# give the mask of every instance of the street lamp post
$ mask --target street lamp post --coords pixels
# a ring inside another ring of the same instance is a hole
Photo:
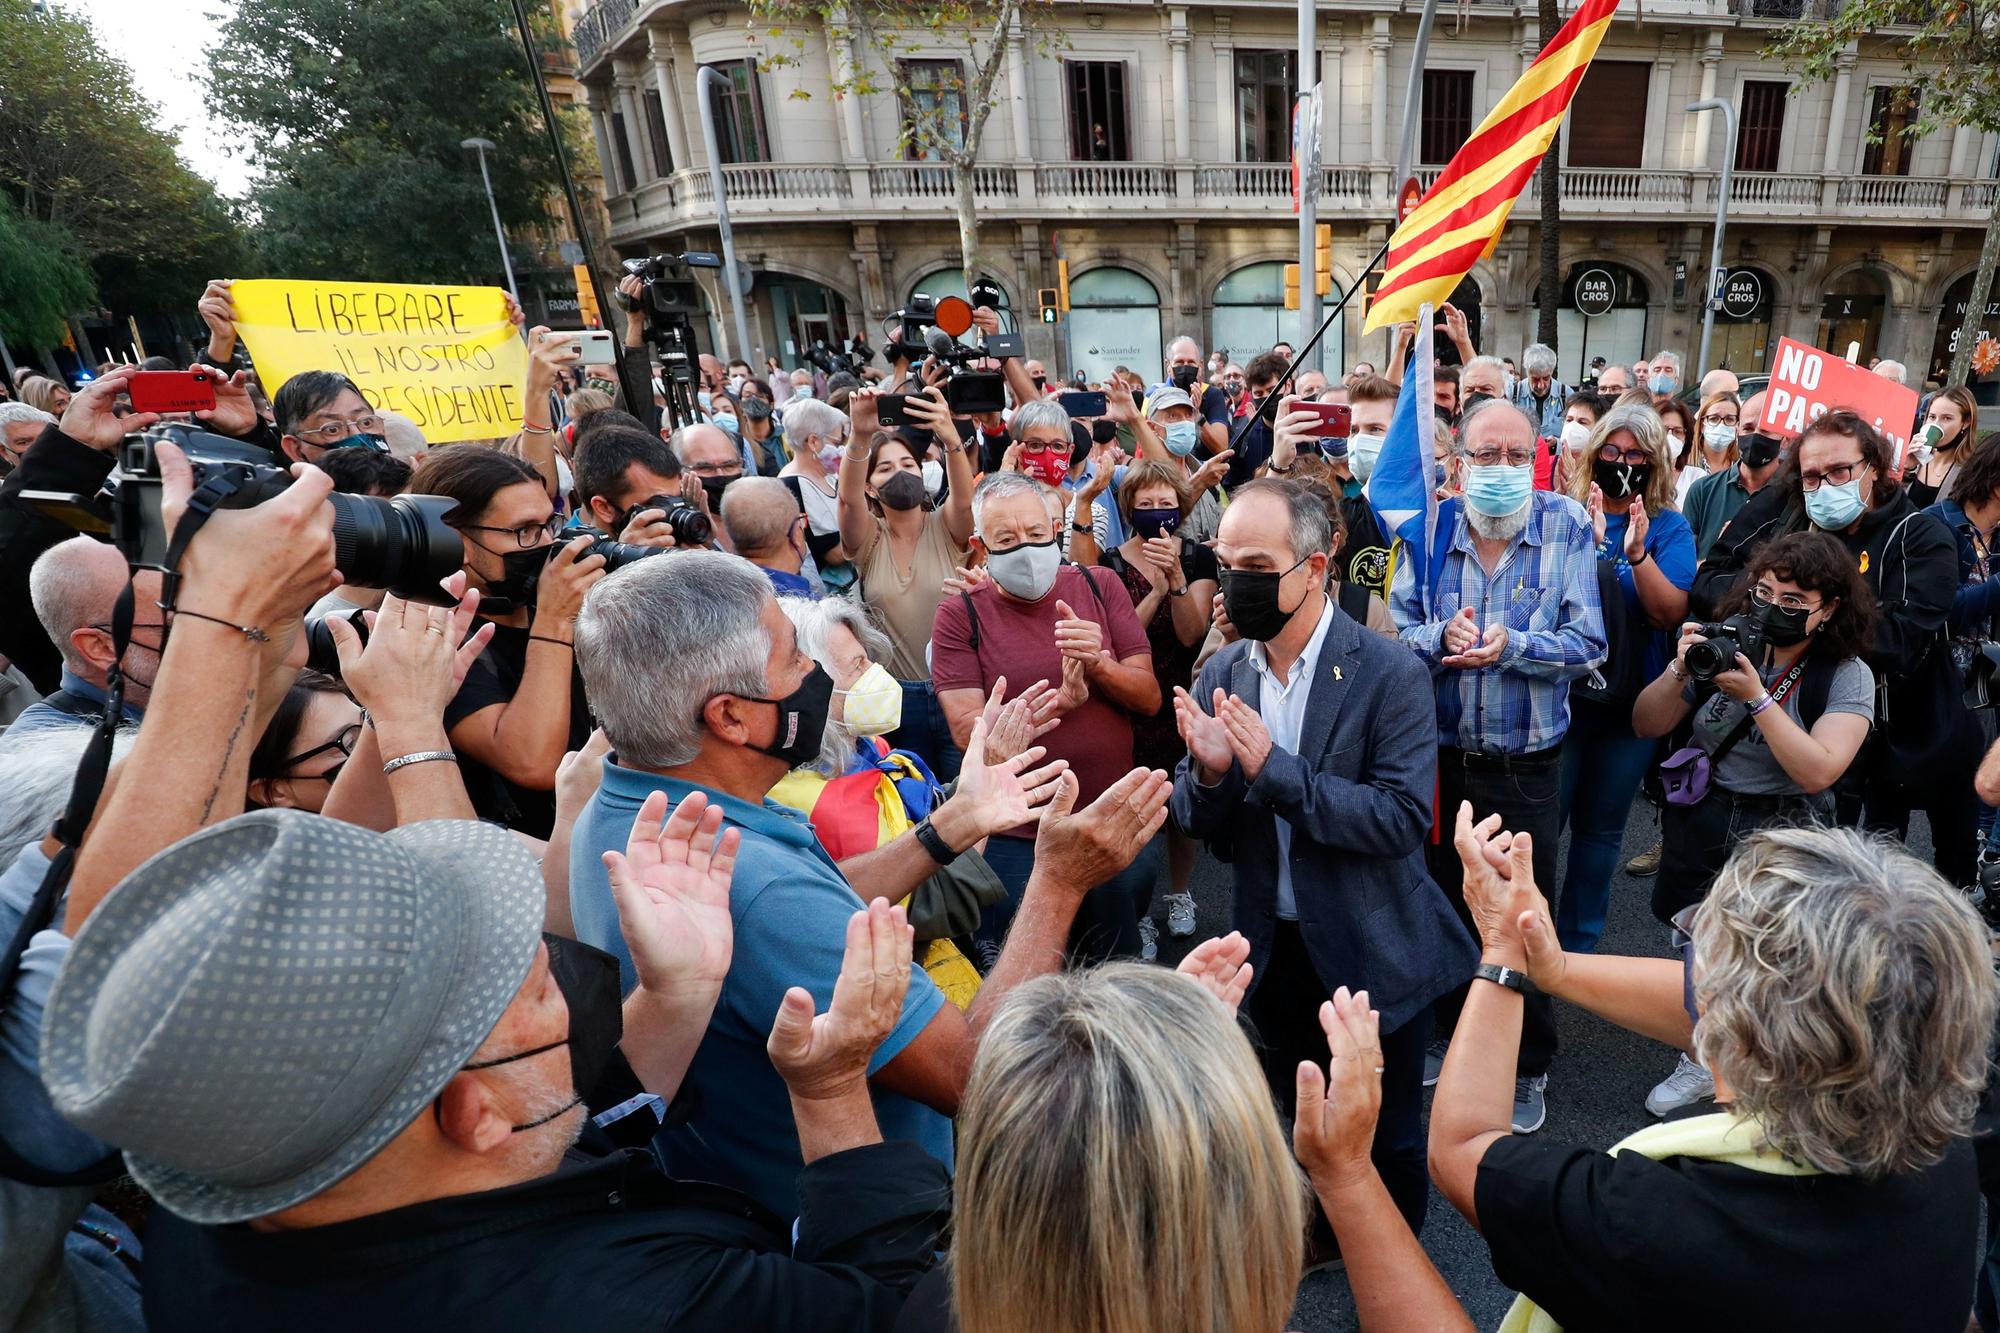
[[[473,137],[462,140],[461,147],[477,153],[484,187],[491,211],[505,276],[506,286],[516,305],[520,305],[520,296],[512,267],[506,238],[497,207],[486,159],[486,152],[496,150],[496,144],[484,138]]]
[[[1688,105],[1685,110],[1690,113],[1716,109],[1724,115],[1726,128],[1726,143],[1718,191],[1701,340],[1695,380],[1697,384],[1707,373],[1715,312],[1721,298],[1716,277],[1721,268],[1724,236],[1738,133],[1738,119],[1733,105],[1727,99],[1711,98]]]

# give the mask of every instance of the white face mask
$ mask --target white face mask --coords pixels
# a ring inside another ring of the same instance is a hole
[[[1716,422],[1705,426],[1703,432],[1704,445],[1709,449],[1718,452],[1726,451],[1737,439],[1737,427],[1726,423]]]
[[[1350,472],[1356,481],[1364,484],[1369,480],[1385,439],[1383,435],[1366,431],[1349,436],[1347,457]]]
[[[1582,422],[1569,421],[1564,424],[1561,434],[1562,446],[1573,452],[1580,452],[1587,448],[1592,432],[1592,427]]]
[[[987,570],[1000,589],[1015,597],[1027,601],[1038,601],[1050,591],[1061,566],[1062,556],[1056,541],[1052,539],[1039,543],[1023,543],[1004,551],[987,553]]]
[[[834,692],[841,701],[840,720],[857,736],[879,736],[894,731],[900,726],[903,697],[902,685],[879,663],[871,663],[848,690]]]

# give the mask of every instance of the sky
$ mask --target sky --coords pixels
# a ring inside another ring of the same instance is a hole
[[[182,158],[193,170],[213,181],[224,196],[238,199],[247,192],[252,170],[246,157],[224,150],[229,134],[211,129],[204,104],[205,71],[208,55],[230,10],[228,0],[53,0],[57,8],[90,21],[104,49],[129,65],[140,93],[158,109],[162,126],[179,137]]]

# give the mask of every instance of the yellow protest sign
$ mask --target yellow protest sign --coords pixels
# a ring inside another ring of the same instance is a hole
[[[507,316],[502,288],[247,279],[232,284],[238,331],[268,392],[274,394],[290,376],[305,370],[334,370],[351,377],[372,406],[409,416],[432,444],[509,436],[521,426],[526,365],[525,345]]]

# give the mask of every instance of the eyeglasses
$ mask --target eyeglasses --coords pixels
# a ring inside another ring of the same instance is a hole
[[[1800,595],[1791,593],[1775,594],[1764,584],[1759,583],[1753,586],[1750,592],[1751,600],[1760,607],[1775,605],[1786,611],[1810,613],[1819,609],[1819,603],[1809,603]]]
[[[1502,464],[1515,467],[1530,466],[1535,462],[1535,456],[1532,450],[1515,450],[1503,451],[1491,449],[1466,452],[1461,455],[1475,466],[1484,467]],[[1646,461],[1643,457],[1636,461]]]
[[[355,722],[342,729],[333,739],[283,760],[281,768],[288,770],[328,752],[337,751],[343,758],[320,774],[304,775],[299,780],[323,780],[331,783],[337,778],[358,742],[363,730],[363,723]]]
[[[461,525],[460,531],[483,531],[509,534],[521,549],[530,549],[543,544],[545,539],[552,540],[562,529],[564,522],[562,516],[553,514],[547,519],[536,523],[526,524],[516,527],[501,527],[485,525]]]
[[[704,477],[715,476],[733,476],[742,474],[742,466],[741,459],[715,463],[689,464],[684,465],[687,470]]]
[[[1617,446],[1608,443],[1601,446],[1598,452],[1599,459],[1608,462],[1623,462],[1630,465],[1642,465],[1651,461],[1651,455],[1642,448],[1620,450]]]
[[[1832,466],[1821,472],[1801,472],[1801,482],[1803,490],[1809,492],[1816,490],[1823,482],[1837,486],[1845,485],[1867,466],[1866,459],[1858,459],[1851,462]]]
[[[1704,425],[1712,425],[1719,424],[1723,425],[1736,426],[1739,420],[1738,416],[1719,413],[1713,413],[1701,419]]]
[[[318,444],[326,444],[357,434],[372,434],[378,432],[382,424],[379,416],[371,412],[346,421],[337,420],[316,428],[292,432],[297,438]]]
[[[1020,442],[1022,449],[1034,451],[1059,451],[1068,452],[1073,448],[1072,442],[1067,436],[1059,440],[1046,440],[1024,439]]]

